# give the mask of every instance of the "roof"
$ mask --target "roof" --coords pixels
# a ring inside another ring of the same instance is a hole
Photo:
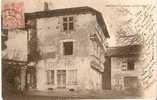
[[[27,21],[29,19],[44,18],[48,17],[61,16],[65,15],[78,14],[91,13],[96,15],[96,16],[98,23],[102,29],[103,32],[106,38],[107,36],[109,39],[109,35],[107,30],[106,25],[103,18],[102,14],[98,11],[90,7],[86,6],[84,7],[75,7],[71,8],[59,9],[49,10],[45,11],[41,11],[30,13],[25,13],[25,17]]]
[[[108,48],[106,55],[107,56],[117,57],[118,56],[128,56],[139,55],[141,51],[141,45],[128,45],[126,46],[112,47]]]

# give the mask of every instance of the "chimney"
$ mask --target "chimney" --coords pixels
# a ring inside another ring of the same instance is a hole
[[[44,2],[44,11],[48,11],[49,9],[49,7],[47,6],[49,6],[47,2]]]

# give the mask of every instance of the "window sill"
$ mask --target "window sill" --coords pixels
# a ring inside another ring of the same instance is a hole
[[[63,55],[64,58],[69,58],[74,57],[74,55]]]
[[[56,85],[53,83],[47,83],[47,85]]]
[[[76,30],[65,30],[67,31],[63,30],[64,33],[66,34],[70,34],[74,32]]]

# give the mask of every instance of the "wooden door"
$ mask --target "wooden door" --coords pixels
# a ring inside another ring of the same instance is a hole
[[[58,70],[57,73],[57,84],[58,88],[65,88],[66,86],[66,70]]]

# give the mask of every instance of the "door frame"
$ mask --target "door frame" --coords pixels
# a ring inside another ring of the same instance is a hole
[[[57,70],[57,74],[56,72],[57,76],[56,74],[57,78],[57,88],[66,88],[66,83],[67,77],[66,79],[67,74],[66,76],[67,72],[66,70]],[[59,73],[59,71],[60,71],[60,72]],[[62,74],[62,72],[63,72],[63,73]],[[59,83],[59,81],[60,81],[60,82]],[[62,84],[59,84],[60,83]]]

